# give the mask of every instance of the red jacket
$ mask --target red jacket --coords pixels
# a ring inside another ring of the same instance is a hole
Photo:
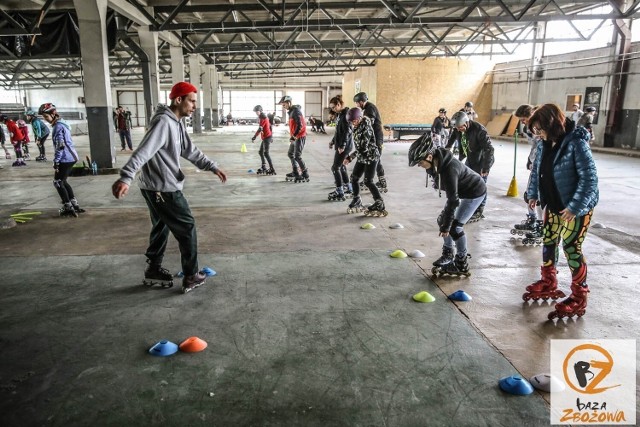
[[[25,137],[23,132],[22,131],[13,120],[7,119],[5,123],[9,132],[11,136],[11,143],[14,144],[18,142],[22,142],[25,141]]]
[[[264,112],[259,115],[259,127],[254,136],[254,137],[261,133],[261,139],[264,140],[272,136],[272,132],[271,125],[269,119]]]

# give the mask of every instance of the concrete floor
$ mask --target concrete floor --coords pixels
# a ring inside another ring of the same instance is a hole
[[[592,228],[584,246],[589,262],[590,304],[583,319],[555,324],[545,320],[550,304],[522,304],[523,287],[538,278],[541,248],[526,248],[510,237],[509,229],[526,216],[523,200],[504,196],[513,175],[513,143],[494,140],[497,160],[490,177],[487,220],[467,226],[473,275],[468,279],[430,279],[430,266],[442,248],[435,220],[445,201],[424,186],[424,170],[407,167],[408,143],[387,143],[383,160],[391,190],[385,197],[389,217],[372,219],[346,213],[347,204],[325,200],[332,188],[330,135],[310,135],[304,154],[313,181],[301,185],[283,182],[290,167],[286,154],[288,138],[283,127],[277,127],[272,153],[279,175],[267,178],[246,172],[259,167],[258,145],[249,143],[254,127],[229,127],[194,137],[196,143],[228,173],[229,181],[222,186],[215,177],[183,162],[187,180],[185,191],[197,219],[201,266],[209,266],[219,273],[189,295],[181,295],[179,278],[171,289],[143,287],[144,254],[150,226],[146,207],[136,187],[122,202],[111,198],[110,187],[116,176],[106,175],[69,178],[86,213],[77,219],[58,218],[59,199],[52,186],[51,163],[11,169],[9,161],[0,160],[0,216],[22,211],[42,211],[34,220],[0,232],[0,346],[0,423],[4,426],[45,425],[314,425],[402,426],[411,425],[528,426],[549,425],[548,395],[536,393],[525,397],[509,396],[498,389],[499,378],[518,373],[526,377],[549,370],[550,338],[638,338],[640,333],[634,290],[640,273],[640,223],[635,212],[640,198],[640,159],[595,153],[602,195],[593,220],[605,228]],[[196,335],[210,344],[204,352],[160,358],[148,355],[147,349],[163,338],[177,343]],[[519,147],[517,178],[521,194],[528,178],[523,167],[528,147]],[[164,265],[176,273],[180,269],[177,246],[172,238]],[[387,254],[396,249],[424,251],[425,259],[392,259]],[[468,303],[452,303],[445,296],[458,289],[464,289],[475,298]],[[435,304],[414,303],[410,296],[424,289],[436,296]],[[570,283],[568,270],[563,260],[559,276],[565,291]],[[88,154],[88,136],[75,137],[81,155]],[[378,228],[366,232],[359,227],[369,221]],[[388,225],[399,222],[406,228],[394,231]],[[140,141],[143,132],[135,130],[134,141]],[[118,154],[118,166],[128,157]],[[250,152],[239,153],[242,142]]]

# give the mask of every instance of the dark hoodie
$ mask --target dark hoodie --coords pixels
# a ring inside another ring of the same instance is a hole
[[[447,200],[442,213],[442,217],[439,224],[441,232],[448,232],[453,222],[455,211],[460,204],[460,199],[472,199],[483,196],[486,192],[486,185],[481,176],[457,159],[453,155],[450,151],[444,148],[439,148],[434,151],[433,157],[438,166],[427,171],[433,178],[437,187],[446,193]]]

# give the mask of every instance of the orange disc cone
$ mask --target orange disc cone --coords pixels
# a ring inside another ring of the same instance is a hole
[[[179,345],[179,349],[184,352],[199,352],[203,350],[207,347],[207,343],[203,340],[197,337],[190,337],[185,340]]]

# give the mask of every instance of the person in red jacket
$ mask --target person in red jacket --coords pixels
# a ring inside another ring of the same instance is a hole
[[[267,115],[263,111],[262,106],[256,105],[253,110],[257,115],[259,119],[259,127],[252,138],[252,142],[255,142],[258,135],[261,135],[261,143],[259,153],[261,160],[261,168],[257,169],[257,174],[276,175],[271,158],[269,154],[269,147],[273,140],[272,135],[272,130],[270,121]],[[267,161],[269,166],[267,169]]]
[[[24,161],[22,151],[22,144],[24,143],[25,137],[22,131],[17,125],[16,122],[10,119],[5,114],[0,114],[0,123],[4,123],[6,125],[10,135],[10,139],[15,151],[16,156],[16,160],[11,166],[26,166],[26,163]]]
[[[289,116],[290,144],[288,155],[292,164],[293,172],[286,175],[286,181],[303,182],[309,182],[309,176],[308,171],[302,157],[302,153],[306,140],[306,121],[302,113],[301,105],[293,105],[291,96],[284,95],[278,103],[283,106],[283,109],[287,111]]]

